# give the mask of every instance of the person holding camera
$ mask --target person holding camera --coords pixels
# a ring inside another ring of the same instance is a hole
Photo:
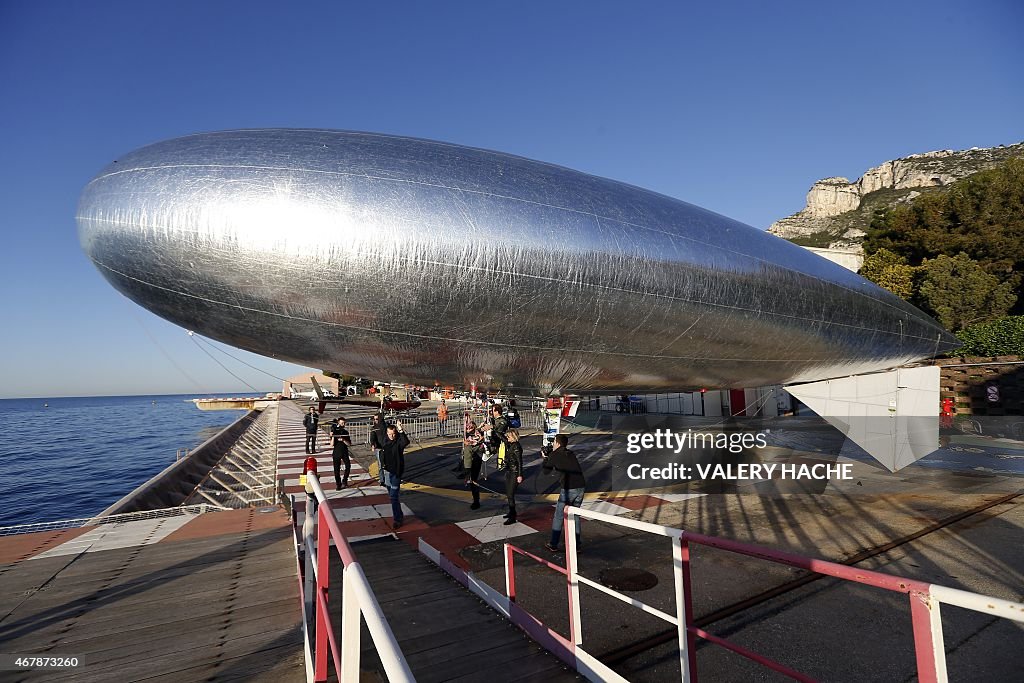
[[[490,429],[488,433],[489,439],[489,448],[492,453],[497,454],[502,444],[507,442],[506,434],[510,428],[509,420],[505,417],[501,404],[493,404],[490,409],[491,415],[489,419],[490,425]]]
[[[563,510],[566,505],[580,507],[583,502],[585,490],[585,479],[579,462],[574,452],[567,448],[568,438],[566,434],[557,434],[554,438],[553,448],[548,452],[542,449],[544,461],[543,468],[545,473],[557,472],[561,479],[561,486],[552,525],[551,542],[544,545],[549,551],[558,552],[563,526]],[[576,529],[576,539],[578,544],[580,537],[580,526],[577,520]]]
[[[466,476],[466,484],[470,489],[473,500],[470,508],[474,510],[480,508],[480,494],[477,482],[481,472],[482,462],[483,434],[474,421],[467,417],[462,452],[461,471],[460,476]]]
[[[383,485],[388,489],[393,515],[393,528],[397,531],[402,525],[404,516],[399,498],[401,482],[404,471],[404,451],[410,442],[404,431],[401,419],[394,425],[387,425],[385,441],[381,450],[380,463]]]

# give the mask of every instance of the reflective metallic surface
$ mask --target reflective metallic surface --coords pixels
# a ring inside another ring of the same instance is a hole
[[[692,205],[625,184],[509,155],[430,141],[362,133],[310,130],[249,130],[201,134],[150,145],[113,162],[85,187],[78,210],[79,237],[84,250],[107,279],[131,299],[168,320],[239,348],[298,363],[381,380],[567,392],[737,387],[816,380],[886,369],[952,348],[956,341],[923,313],[854,274],[784,240]]]

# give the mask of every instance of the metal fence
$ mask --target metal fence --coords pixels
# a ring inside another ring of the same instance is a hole
[[[0,536],[4,536],[78,528],[85,526],[90,526],[122,523],[148,519],[179,516],[186,514],[202,514],[210,511],[225,510],[230,508],[203,503],[200,504],[116,514],[100,517],[92,517],[62,520],[0,527]]]
[[[202,501],[229,508],[241,508],[263,504],[274,504],[276,497],[276,474],[278,421],[277,417],[278,405],[271,404],[253,421],[211,471],[203,478],[184,502],[189,505]]]
[[[450,412],[447,420],[442,424],[435,415],[409,417],[395,416],[386,418],[387,424],[394,424],[400,420],[406,433],[413,442],[435,439],[457,438],[461,439],[463,435],[464,416],[468,413],[478,425],[483,423],[487,417],[484,410],[459,410]],[[354,444],[369,444],[370,418],[357,420],[347,420],[346,426]],[[524,411],[519,413],[521,424],[520,430],[542,430],[544,417],[542,412],[534,411]]]
[[[814,681],[810,677],[696,626],[693,618],[690,544],[697,544],[907,595],[911,614],[918,680],[924,683],[942,683],[948,681],[940,609],[942,603],[1024,623],[1024,604],[878,572],[796,555],[754,545],[567,506],[564,510],[564,533],[566,548],[566,567],[561,567],[510,544],[505,543],[506,593],[510,602],[516,601],[514,555],[520,553],[564,575],[567,583],[569,611],[569,639],[554,633],[558,643],[575,656],[578,671],[591,679],[623,683],[627,680],[584,650],[579,585],[584,584],[676,626],[682,681],[697,681],[696,638],[706,640],[798,681]],[[675,604],[675,614],[669,614],[581,575],[579,570],[575,532],[580,518],[587,518],[670,538],[672,542]]]

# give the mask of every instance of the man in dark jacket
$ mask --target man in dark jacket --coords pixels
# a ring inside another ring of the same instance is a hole
[[[554,437],[553,450],[549,453],[542,453],[544,457],[543,469],[546,473],[557,472],[561,479],[561,485],[552,524],[551,542],[544,547],[553,552],[558,552],[563,526],[563,511],[565,506],[581,507],[585,491],[585,479],[579,462],[575,454],[567,448],[568,438],[563,434],[559,434]],[[580,523],[576,520],[576,539],[578,544],[580,537]]]
[[[372,450],[380,450],[383,446],[386,440],[386,429],[387,425],[382,413],[374,413],[371,417],[371,421],[369,429],[369,442]]]
[[[392,507],[393,517],[393,528],[397,530],[402,524],[404,516],[399,499],[401,482],[404,471],[404,450],[409,444],[409,440],[400,421],[395,425],[388,425],[386,429],[386,439],[381,450],[381,456],[380,460],[384,485],[388,491]]]
[[[346,421],[344,417],[340,417],[334,421],[334,425],[331,430],[331,435],[333,443],[332,456],[334,475],[337,489],[348,486],[348,480],[351,469],[351,463],[349,451],[351,444],[351,439],[346,426]],[[340,465],[343,460],[345,465],[344,478],[340,478]]]
[[[506,433],[510,427],[508,420],[504,415],[500,405],[495,404],[491,406],[489,446],[491,453],[496,455],[501,444],[507,442]]]
[[[310,406],[308,414],[304,417],[303,424],[306,431],[305,452],[308,454],[315,454],[317,447],[317,436],[319,417],[314,407]]]

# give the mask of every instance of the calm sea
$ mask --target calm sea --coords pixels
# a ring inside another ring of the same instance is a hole
[[[191,395],[0,399],[0,526],[85,517],[98,513],[174,462],[177,448],[193,448],[241,416],[245,411],[199,411],[190,400]]]

